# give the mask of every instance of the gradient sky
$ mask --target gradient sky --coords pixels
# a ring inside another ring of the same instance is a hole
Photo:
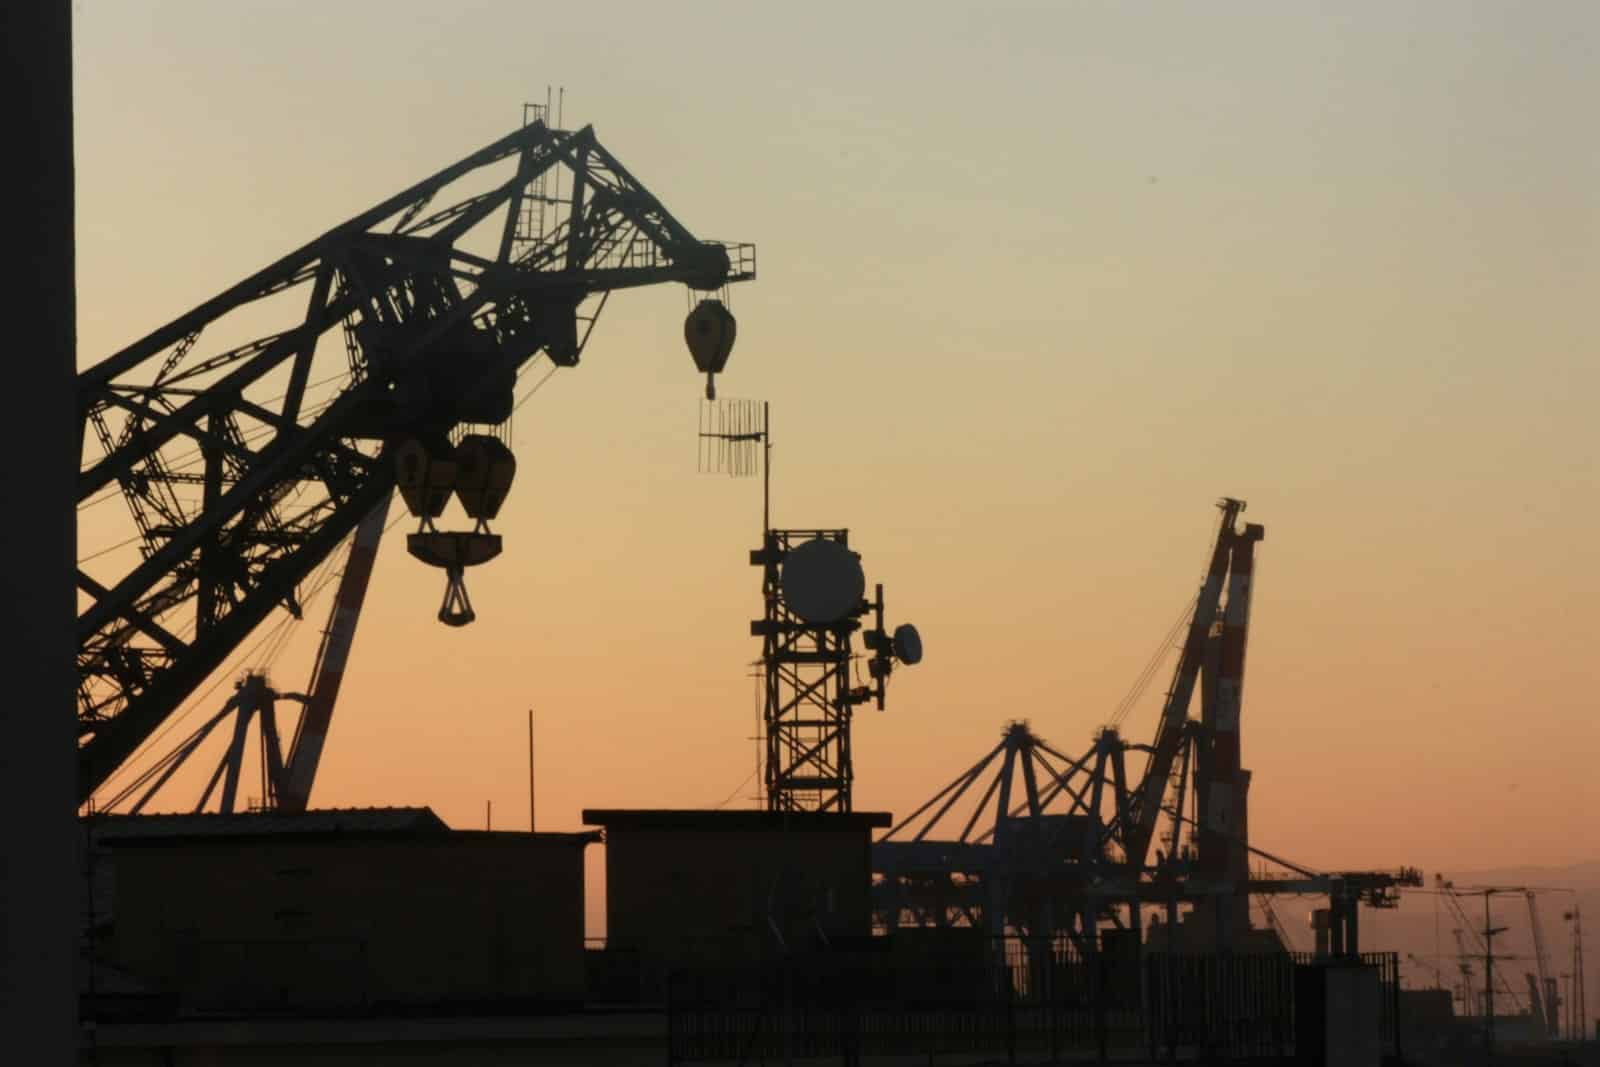
[[[875,4],[608,4],[603,15],[570,4],[84,1],[76,12],[80,362],[95,362],[306,240],[509,130],[550,84],[566,86],[566,125],[585,124],[698,235],[757,243],[761,280],[733,293],[740,334],[722,392],[774,403],[776,524],[849,527],[872,580],[885,582],[892,616],[921,626],[929,658],[894,678],[890,710],[856,719],[857,808],[907,812],[974,761],[1018,717],[1063,749],[1088,745],[1198,582],[1220,495],[1244,497],[1264,525],[1244,713],[1255,842],[1313,866],[1487,867],[1594,859],[1600,582],[1595,291],[1600,271],[1600,152],[1591,115],[1600,93],[1600,8],[1585,3]],[[581,807],[749,804],[757,716],[747,621],[758,613],[759,484],[696,475],[693,438],[700,384],[682,347],[683,290],[663,287],[613,299],[579,369],[561,372],[516,418],[520,477],[499,523],[507,553],[468,580],[481,621],[455,632],[433,620],[443,579],[405,556],[398,528],[385,542],[314,800],[321,805],[429,804],[455,825],[526,826],[525,709],[539,711],[540,828],[577,829]],[[315,634],[308,626],[272,668],[281,687],[302,687]],[[1127,724],[1136,739],[1154,732],[1159,684]],[[86,517],[81,553],[107,537]]]

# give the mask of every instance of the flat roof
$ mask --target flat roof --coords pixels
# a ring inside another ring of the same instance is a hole
[[[97,843],[139,839],[215,836],[248,836],[264,834],[318,834],[343,833],[392,834],[447,833],[450,828],[428,807],[319,808],[297,813],[258,811],[230,813],[158,813],[134,815],[97,813],[81,820]]]
[[[840,812],[686,809],[584,809],[581,817],[586,824],[603,826],[608,829],[709,832],[790,831],[865,831],[892,826],[892,815],[887,812]]]
[[[243,843],[278,842],[352,845],[358,843],[390,843],[450,848],[483,845],[507,848],[557,846],[582,848],[601,839],[598,831],[570,832],[545,832],[453,831],[406,834],[347,831],[316,832],[287,834],[265,830],[251,833],[178,835],[174,834],[148,837],[118,837],[103,842],[106,847],[117,849],[158,849],[166,847],[221,846]]]
[[[599,831],[555,832],[495,831],[476,829],[452,830],[428,808],[317,809],[295,814],[272,812],[123,815],[94,815],[84,820],[97,847],[152,847],[263,840],[326,841],[399,841],[439,845],[492,844],[506,846],[585,845],[599,841]]]

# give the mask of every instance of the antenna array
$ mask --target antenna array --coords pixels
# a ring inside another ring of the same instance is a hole
[[[759,401],[729,398],[715,401],[702,401],[699,412],[698,453],[697,469],[701,473],[726,474],[732,477],[745,477],[757,475],[762,471],[762,449],[767,437],[767,421],[764,403]]]

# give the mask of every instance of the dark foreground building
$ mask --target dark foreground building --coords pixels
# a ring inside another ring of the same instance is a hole
[[[609,948],[584,950],[582,858],[598,835],[453,832],[424,807],[280,815],[100,817],[85,826],[92,843],[94,966],[87,969],[85,1048],[80,1062],[105,1067],[200,1064],[623,1064],[805,1061],[852,1064],[1043,1062],[1334,1062],[1358,1031],[1374,1037],[1353,1062],[1430,1062],[1399,1038],[1396,958],[1388,953],[1336,962],[1366,979],[1362,1011],[1338,1013],[1307,977],[1332,965],[1283,953],[1229,954],[1160,951],[1138,943],[1137,931],[1107,931],[1093,954],[1064,936],[1042,942],[965,927],[872,933],[869,838],[887,816],[591,809],[583,818],[605,830]]]
[[[101,817],[92,824],[94,956],[101,979],[92,995],[120,1002],[124,1014],[137,1014],[140,993],[148,1009],[200,1013],[444,1012],[501,1007],[547,1010],[578,1005],[584,998],[582,855],[595,834],[452,831],[426,807],[270,814]]]
[[[891,825],[888,813],[590,809],[583,812],[584,822],[605,828],[607,950],[625,972],[630,962],[638,975],[640,999],[660,1001],[668,973],[679,968],[742,964],[782,953],[863,940],[871,935],[871,832]]]

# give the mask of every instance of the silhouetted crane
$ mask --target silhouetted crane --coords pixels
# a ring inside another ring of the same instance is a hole
[[[575,366],[610,291],[672,281],[706,293],[754,276],[754,249],[697,239],[598,141],[591,127],[565,132],[534,121],[358,215],[78,375],[77,392],[83,457],[78,488],[79,509],[119,496],[129,507],[139,556],[130,563],[116,553],[80,561],[78,634],[80,799],[88,798],[276,608],[300,615],[299,585],[397,485],[393,447],[408,440],[444,450],[465,427],[503,425],[516,407],[517,372],[540,356],[558,367]]]

